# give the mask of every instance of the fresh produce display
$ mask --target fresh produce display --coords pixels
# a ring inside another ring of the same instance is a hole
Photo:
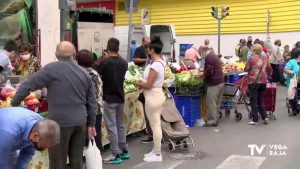
[[[129,93],[137,91],[137,89],[135,85],[138,80],[142,77],[142,72],[143,70],[141,69],[132,62],[128,64],[128,71],[126,72],[124,86],[125,93]]]
[[[226,73],[230,73],[243,72],[245,67],[245,63],[243,62],[235,62],[237,63],[232,63],[228,64],[228,63],[223,65],[223,72]]]
[[[0,107],[7,107],[11,106],[11,102],[14,96],[15,96],[16,90],[15,88],[11,86],[10,82],[8,81],[5,86],[1,89],[1,94],[2,100],[0,100]],[[33,92],[31,92],[30,95],[27,96],[21,104],[21,106],[27,105],[28,106],[33,106],[38,104],[39,102],[39,101],[36,94]]]
[[[33,92],[31,92],[30,95],[27,96],[24,100],[25,104],[28,106],[30,106],[35,105],[39,103],[39,99],[38,101],[36,94]]]
[[[194,73],[189,71],[184,71],[175,75],[175,80],[176,86],[183,85],[190,85],[195,86],[204,84],[203,83],[203,78],[202,78],[198,76]]]

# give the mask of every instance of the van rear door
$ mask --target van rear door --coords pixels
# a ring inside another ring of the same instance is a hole
[[[174,59],[173,57],[174,41],[172,31],[172,29],[170,25],[151,25],[150,32],[150,37],[152,38],[155,36],[159,36],[162,41],[164,46],[162,52],[162,54],[166,57],[167,61],[173,60]]]
[[[141,46],[142,44],[142,38],[146,36],[146,34],[145,27],[143,26],[134,26],[133,29],[132,36],[132,40],[135,40],[137,45],[137,46]]]
[[[126,60],[127,60],[128,43],[128,26],[118,26],[114,28],[115,34],[115,38],[119,39],[120,43],[119,53],[122,57],[123,58]]]

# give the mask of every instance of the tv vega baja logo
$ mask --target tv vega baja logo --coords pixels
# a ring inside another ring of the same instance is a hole
[[[251,156],[258,155],[275,156],[286,156],[287,154],[287,147],[286,145],[278,144],[272,144],[268,145],[264,144],[259,146],[260,145],[252,144],[251,144],[247,146],[250,150],[250,152]]]

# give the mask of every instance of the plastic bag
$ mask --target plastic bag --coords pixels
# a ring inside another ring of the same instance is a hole
[[[1,96],[5,98],[10,97],[12,97],[14,94],[16,90],[13,86],[12,88],[12,86],[9,80],[8,80],[5,85],[2,89],[1,92]]]
[[[295,98],[296,91],[297,85],[297,80],[296,75],[295,73],[293,77],[290,81],[290,84],[288,90],[288,99],[291,100]]]
[[[103,169],[102,162],[102,157],[100,153],[100,151],[96,145],[95,141],[94,140],[90,140],[88,146],[85,150],[84,154],[86,159],[86,169]]]

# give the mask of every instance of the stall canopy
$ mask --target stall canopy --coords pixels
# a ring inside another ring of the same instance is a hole
[[[34,26],[33,11],[32,7],[33,5],[33,1],[31,0],[1,0],[0,3],[0,48],[2,48],[5,43],[9,40],[14,40],[18,43],[26,42],[33,43],[34,39],[33,30]]]

